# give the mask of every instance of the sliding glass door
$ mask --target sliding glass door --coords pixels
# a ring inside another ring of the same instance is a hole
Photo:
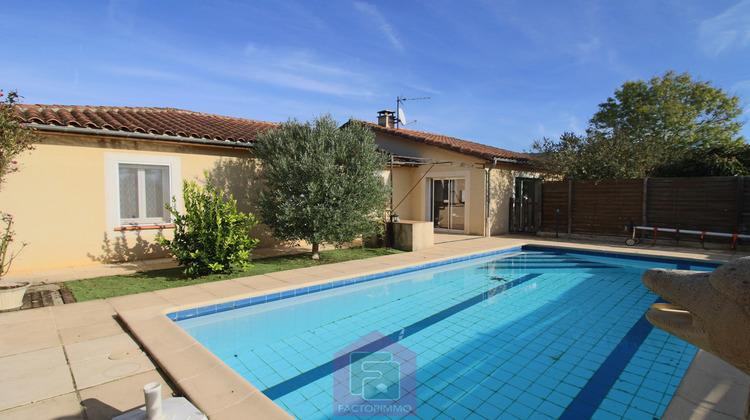
[[[463,234],[465,225],[465,179],[432,179],[432,218],[435,229],[455,231]]]

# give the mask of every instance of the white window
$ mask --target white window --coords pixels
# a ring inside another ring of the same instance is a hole
[[[182,212],[183,204],[181,191],[182,185],[181,157],[159,154],[110,152],[105,154],[105,192],[107,224],[109,230],[145,229],[172,224],[171,215],[165,208],[166,203],[172,203],[172,197],[176,198],[177,208]]]
[[[119,185],[119,199],[120,219],[122,225],[145,224],[161,224],[170,222],[170,215],[165,206],[169,201],[170,194],[169,165],[152,165],[121,163],[118,165]]]

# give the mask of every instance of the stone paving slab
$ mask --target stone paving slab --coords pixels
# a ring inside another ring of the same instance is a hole
[[[81,342],[110,336],[122,332],[122,327],[117,321],[115,317],[103,317],[92,320],[88,324],[64,328],[57,327],[62,344],[68,344]]]
[[[0,366],[5,366],[0,372],[0,419],[109,419],[143,403],[142,386],[149,382],[161,381],[170,394],[172,388],[135,341],[122,329],[113,316],[115,312],[108,301],[102,300],[75,304],[34,309],[0,314]],[[135,356],[128,357],[128,350]],[[123,395],[131,395],[126,400]]]
[[[89,419],[109,419],[144,404],[144,399],[142,389],[144,385],[153,382],[159,382],[162,387],[162,400],[173,396],[174,391],[157,371],[151,370],[146,372],[127,377],[123,379],[88,388],[80,391],[80,396],[85,413]]]
[[[49,419],[62,420],[85,420],[78,401],[78,397],[74,391],[69,393],[46,399],[33,403],[2,411],[0,411],[0,420],[38,419],[41,420]],[[89,419],[111,419],[112,415],[105,417],[89,417]]]
[[[72,344],[68,344],[64,346],[69,364],[82,362],[97,358],[106,357],[112,360],[120,360],[126,358],[127,355],[134,356],[142,353],[139,343],[132,339],[129,334],[122,332],[114,335]]]
[[[732,402],[747,400],[750,387],[750,378],[731,365],[711,355],[703,350],[699,350],[686,373],[673,398],[674,404],[670,404],[663,415],[661,420],[706,419],[730,419],[745,418],[746,406]]]
[[[45,316],[28,319],[22,319],[15,322],[10,322],[2,325],[2,340],[0,340],[0,357],[30,352],[56,346],[60,344],[57,329],[53,319],[51,313],[47,312]],[[1,319],[5,314],[0,314]],[[21,314],[30,311],[22,311]],[[33,311],[37,311],[40,309],[34,309]],[[41,308],[42,311],[47,308]]]
[[[76,391],[70,375],[70,371],[67,365],[40,370],[33,369],[15,376],[4,376],[0,381],[0,403],[3,408],[11,408],[43,400]],[[0,362],[6,363],[5,359]]]
[[[70,364],[70,369],[73,373],[77,389],[81,390],[137,374],[155,370],[156,368],[149,358],[144,353],[140,353],[123,360],[112,360],[106,356],[102,356],[81,362]]]
[[[43,371],[54,368],[67,366],[66,356],[61,346],[56,346],[39,350],[7,356],[2,358],[3,378],[10,378],[22,376],[23,374],[32,372]]]

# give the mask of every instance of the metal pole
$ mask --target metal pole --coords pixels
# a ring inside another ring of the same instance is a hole
[[[399,117],[400,113],[400,104],[401,100],[400,96],[397,96],[397,109],[396,114],[394,119],[396,128],[400,127],[399,126],[400,121]]]
[[[484,210],[488,211],[484,220],[484,236],[489,237],[491,229],[490,226],[490,169],[488,167],[484,174],[486,178],[485,186],[487,189],[487,195],[484,197],[487,201],[487,208]]]

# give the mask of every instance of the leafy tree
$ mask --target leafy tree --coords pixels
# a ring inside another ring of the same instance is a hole
[[[339,245],[353,241],[356,237],[376,233],[379,227],[378,219],[382,217],[387,200],[388,188],[380,175],[385,166],[385,158],[377,152],[372,131],[363,125],[351,122],[341,129],[329,114],[323,115],[310,122],[302,123],[295,120],[289,120],[276,129],[260,134],[254,151],[262,167],[259,177],[264,187],[259,196],[259,211],[263,222],[269,226],[278,239],[293,241],[303,240],[312,244],[312,259],[319,259],[319,244],[327,242]]]
[[[178,213],[174,198],[172,204],[167,204],[166,208],[172,214],[175,226],[174,237],[171,241],[161,236],[157,237],[158,242],[172,249],[180,265],[185,266],[184,273],[191,276],[199,276],[217,272],[226,272],[237,266],[243,269],[251,268],[250,254],[259,240],[250,237],[247,231],[257,223],[252,213],[245,214],[237,211],[236,201],[231,194],[225,197],[223,191],[218,190],[211,185],[208,173],[204,173],[206,187],[201,187],[192,181],[184,181],[183,186],[185,214]]]
[[[568,177],[582,179],[640,178],[654,175],[657,167],[663,168],[692,160],[714,156],[710,150],[737,151],[745,145],[744,138],[739,135],[742,127],[740,99],[712,86],[709,82],[695,81],[687,74],[677,74],[670,70],[661,77],[656,77],[648,81],[628,81],[600,106],[590,121],[589,129],[583,137],[567,132],[557,142],[546,139],[532,143],[532,149],[548,158],[549,169]]]
[[[648,142],[661,144],[666,151],[676,153],[698,147],[710,147],[721,144],[737,144],[743,142],[743,138],[739,136],[743,123],[738,119],[742,113],[739,97],[729,95],[721,89],[711,86],[710,82],[694,81],[688,73],[677,74],[673,71],[668,71],[661,77],[652,78],[648,83],[640,80],[627,82],[601,105],[590,121],[592,131],[601,134],[616,134],[633,142]]]
[[[566,131],[557,142],[545,138],[540,141],[536,141],[531,145],[542,157],[541,163],[550,172],[561,174],[568,178],[592,180],[611,179],[628,179],[645,177],[654,166],[659,163],[658,152],[654,150],[654,145],[643,142],[631,142],[616,135],[604,135],[590,132],[585,135],[578,135]]]
[[[5,176],[19,170],[17,156],[25,151],[34,149],[33,143],[39,140],[33,129],[32,129],[19,122],[16,116],[16,105],[20,97],[16,91],[12,91],[5,95],[0,89],[0,97],[5,97],[0,103],[0,191],[5,180]]]
[[[675,160],[656,166],[650,175],[654,177],[679,177],[702,176],[743,176],[750,175],[750,147],[746,144],[739,145],[728,144],[726,145],[719,145],[709,148],[702,148]]]
[[[5,176],[19,170],[17,156],[25,151],[34,149],[33,143],[38,141],[38,137],[32,129],[19,122],[16,116],[16,105],[20,97],[15,90],[5,95],[0,89],[0,97],[4,97],[0,102],[0,191],[5,181]],[[0,225],[4,225],[0,230],[0,278],[8,272],[12,262],[26,245],[25,241],[16,252],[8,251],[15,233],[12,229],[13,218],[11,214],[0,212]]]

